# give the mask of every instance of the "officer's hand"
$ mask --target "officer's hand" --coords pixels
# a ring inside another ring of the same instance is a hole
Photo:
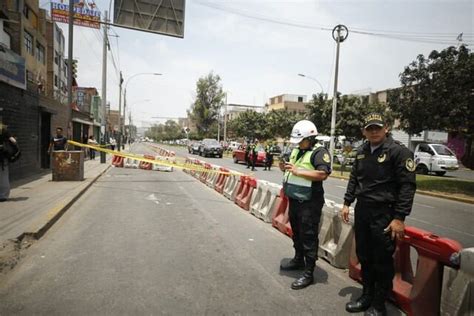
[[[298,175],[297,172],[297,168],[291,163],[287,162],[286,164],[285,162],[284,169],[290,172],[294,175],[296,176]]]
[[[348,223],[349,223],[349,206],[345,205],[344,205],[341,211],[341,215],[343,222]]]
[[[393,219],[388,226],[384,229],[384,233],[391,233],[391,236],[392,240],[396,238],[400,241],[404,236],[405,227],[404,222],[398,219]]]

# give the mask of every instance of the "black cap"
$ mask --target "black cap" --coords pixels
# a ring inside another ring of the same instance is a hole
[[[385,123],[383,116],[379,113],[371,113],[365,117],[364,122],[364,128],[366,128],[370,126],[371,125],[376,125],[382,127],[386,124]]]

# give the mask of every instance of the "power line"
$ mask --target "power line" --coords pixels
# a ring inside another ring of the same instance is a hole
[[[459,34],[451,33],[426,33],[408,32],[392,31],[370,30],[355,28],[351,28],[351,32],[358,34],[407,41],[437,44],[456,44],[460,41],[455,40]],[[248,18],[276,24],[300,28],[324,31],[332,31],[333,27],[321,25],[312,25],[288,20],[276,19],[253,12],[249,12],[241,9],[237,9],[224,6],[215,3],[198,1],[196,3],[203,6],[233,14],[243,16]],[[472,38],[474,39],[474,33],[463,33],[463,37]],[[473,43],[471,39],[470,41],[466,41],[466,43],[472,45]],[[452,41],[448,39],[452,37]]]

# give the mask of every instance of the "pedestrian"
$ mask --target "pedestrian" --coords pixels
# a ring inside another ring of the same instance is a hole
[[[403,145],[393,139],[388,133],[388,127],[382,115],[378,113],[372,113],[365,118],[364,123],[363,134],[367,141],[357,149],[356,159],[352,167],[350,178],[344,198],[344,205],[341,212],[343,221],[349,223],[349,206],[357,199],[354,213],[355,221],[354,226],[355,230],[356,252],[361,266],[363,290],[361,295],[357,300],[346,304],[346,311],[353,313],[366,311],[365,315],[386,315],[385,301],[391,290],[394,273],[393,254],[395,250],[395,239],[403,239],[405,226],[404,221],[406,216],[410,214],[416,188],[415,164],[413,158],[413,153]]]
[[[0,123],[0,202],[6,201],[9,197],[10,191],[9,168],[9,156],[12,154],[7,147],[13,147],[18,152],[18,147],[16,139],[11,135],[6,126]]]
[[[111,145],[111,150],[114,151],[117,143],[114,137],[110,137],[109,141]]]
[[[251,146],[249,138],[246,143],[245,152],[245,160],[247,165],[247,169],[249,169],[251,164],[250,159],[250,152]]]
[[[324,147],[315,145],[317,132],[316,126],[310,121],[303,120],[296,123],[291,131],[290,143],[298,146],[291,151],[289,158],[282,158],[279,164],[280,169],[285,172],[283,186],[285,194],[289,199],[289,218],[293,234],[292,238],[295,251],[294,258],[286,262],[282,261],[280,269],[285,271],[294,270],[303,270],[303,274],[291,284],[291,288],[295,290],[305,288],[314,282],[313,275],[317,259],[318,247],[318,232],[320,219],[324,202],[324,192],[322,183],[331,174],[330,158],[328,152]]]
[[[264,170],[267,170],[271,171],[271,167],[273,164],[273,146],[271,142],[265,146],[265,166]]]
[[[256,138],[252,144],[251,142],[250,149],[249,159],[252,167],[251,170],[252,171],[256,171],[255,167],[256,165],[258,154],[258,141]]]
[[[97,142],[92,135],[88,137],[87,143],[88,145],[97,146],[98,144]],[[90,160],[95,160],[95,150],[93,148],[89,148],[89,156]]]
[[[63,131],[62,127],[57,127],[56,130],[56,136],[52,137],[50,143],[48,150],[48,152],[50,155],[52,151],[56,151],[67,150],[67,138],[63,135]]]

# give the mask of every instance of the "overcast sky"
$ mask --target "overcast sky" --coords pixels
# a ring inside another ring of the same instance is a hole
[[[140,126],[163,121],[151,117],[184,117],[194,98],[197,79],[212,71],[221,77],[224,90],[228,92],[228,103],[262,106],[273,96],[286,93],[310,95],[321,91],[319,83],[296,75],[301,72],[320,81],[325,92],[333,92],[335,45],[330,29],[339,24],[347,25],[350,37],[340,45],[339,92],[348,93],[384,90],[399,86],[399,73],[419,54],[427,55],[434,49],[440,50],[456,42],[457,35],[463,31],[463,41],[474,44],[474,1],[430,1],[426,0],[394,1],[332,1],[208,0],[186,0],[186,6],[184,39],[128,30],[114,27],[109,33],[120,36],[110,38],[115,67],[109,52],[107,97],[113,109],[118,109],[118,69],[122,70],[125,80],[136,73],[149,72],[163,72],[163,76],[137,76],[128,83],[127,98],[135,124]],[[74,45],[74,58],[78,59],[78,84],[101,89],[102,46],[99,31],[75,26]],[[393,39],[385,36],[365,35],[353,31],[389,34],[410,40]],[[109,1],[100,0],[96,2],[101,11],[108,9]],[[49,7],[48,1],[39,2],[44,9]],[[67,38],[67,25],[60,25]]]

